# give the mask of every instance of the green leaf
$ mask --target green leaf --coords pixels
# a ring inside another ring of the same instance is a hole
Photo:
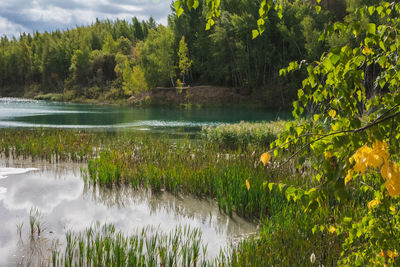
[[[372,15],[375,11],[375,7],[373,6],[369,6],[371,7],[368,7],[369,14]]]
[[[298,96],[299,100],[304,94],[304,91],[301,89],[299,89],[298,92]]]
[[[269,183],[268,186],[269,190],[272,191],[273,187],[275,184],[276,183]]]
[[[257,30],[252,30],[252,38],[254,39],[258,37],[259,35],[259,31]]]
[[[316,4],[315,9],[317,14],[319,14],[321,10],[321,6],[317,5]]]
[[[386,51],[386,48],[383,42],[381,41],[379,41],[379,45],[382,49],[382,50]]]
[[[375,35],[376,33],[376,25],[373,23],[369,23],[368,26],[368,33],[373,34]]]
[[[331,61],[334,66],[336,66],[337,62],[340,60],[340,56],[336,55],[337,54],[332,54],[330,58]]]
[[[175,9],[178,17],[182,16],[181,15],[184,11],[182,7],[181,6],[181,0],[177,0],[174,4]]]

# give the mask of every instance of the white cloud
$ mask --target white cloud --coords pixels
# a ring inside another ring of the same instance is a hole
[[[65,9],[64,9],[57,7],[52,6],[46,9],[44,9],[38,6],[38,7],[26,9],[23,9],[22,12],[25,15],[31,20],[33,21],[50,22],[67,23],[65,24],[71,23],[72,19],[72,13]]]
[[[135,16],[140,20],[147,20],[151,16],[159,23],[166,24],[168,15],[170,11],[171,0],[120,0],[116,1],[106,0],[71,0],[67,1],[63,0],[0,0],[0,35],[18,35],[21,31],[32,32],[36,30],[43,31],[51,31],[57,29],[62,29],[72,28],[76,26],[87,25],[95,21],[96,18],[103,19],[125,19],[129,20]]]
[[[3,36],[18,36],[20,33],[25,32],[28,30],[28,29],[18,24],[13,23],[6,18],[0,16],[0,35]]]

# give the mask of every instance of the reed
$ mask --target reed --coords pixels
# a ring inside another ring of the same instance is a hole
[[[203,138],[208,141],[217,144],[222,147],[229,147],[233,148],[246,147],[250,145],[264,147],[268,147],[270,143],[276,139],[278,135],[285,127],[286,121],[278,120],[279,121],[267,122],[260,122],[256,123],[242,122],[234,124],[224,124],[216,126],[204,126],[201,133]]]
[[[54,267],[61,266],[212,266],[219,259],[210,259],[206,252],[206,249],[200,250],[200,246],[202,243],[202,235],[199,229],[188,226],[178,226],[168,233],[163,232],[159,228],[151,227],[146,227],[142,229],[138,229],[130,236],[116,230],[112,224],[101,225],[97,223],[82,232],[75,232],[67,231],[65,238],[65,245],[62,246],[60,242],[53,243],[52,254],[52,263]]]

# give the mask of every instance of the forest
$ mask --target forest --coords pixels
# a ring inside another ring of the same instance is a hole
[[[10,38],[3,36],[0,43],[0,95],[33,97],[43,94],[62,94],[66,100],[83,99],[102,99],[110,101],[127,98],[132,95],[156,87],[192,86],[203,85],[224,86],[244,89],[250,94],[269,99],[280,99],[289,106],[295,95],[306,73],[292,74],[284,78],[279,77],[279,70],[290,62],[299,59],[315,60],[324,51],[332,47],[348,42],[349,36],[332,36],[321,42],[317,41],[325,26],[337,21],[350,21],[356,19],[353,15],[353,10],[362,3],[358,1],[332,0],[325,3],[321,12],[317,15],[312,1],[282,1],[284,17],[279,19],[276,11],[272,11],[270,17],[266,23],[265,32],[256,39],[252,39],[252,29],[257,27],[258,10],[261,0],[254,1],[231,0],[221,3],[221,14],[213,27],[207,29],[207,6],[203,0],[197,9],[187,10],[179,18],[172,3],[167,25],[157,24],[153,18],[140,22],[135,16],[131,21],[121,20],[97,20],[89,25],[61,31],[24,33],[19,36]]]

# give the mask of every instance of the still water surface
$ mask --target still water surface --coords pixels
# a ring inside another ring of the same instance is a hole
[[[175,132],[197,132],[202,126],[245,121],[270,121],[279,118],[284,119],[289,117],[288,113],[260,109],[238,108],[216,108],[194,109],[174,109],[155,107],[148,107],[144,108],[136,107],[125,107],[107,106],[39,101],[10,98],[0,98],[0,128],[29,127],[67,128],[82,129],[95,129],[104,130],[129,129],[141,131],[162,132],[172,133]]]
[[[31,208],[36,208],[42,213],[47,242],[42,243],[41,251],[46,252],[46,246],[50,247],[53,239],[65,240],[65,233],[69,230],[82,231],[95,222],[115,224],[116,229],[128,234],[138,229],[149,226],[159,227],[160,231],[169,232],[179,225],[202,229],[203,244],[208,246],[208,257],[216,257],[220,250],[229,244],[257,231],[256,226],[238,217],[231,218],[219,212],[217,205],[213,202],[200,200],[187,196],[175,197],[170,194],[152,195],[148,192],[126,188],[119,190],[94,190],[86,185],[83,181],[80,170],[81,165],[68,163],[60,164],[52,164],[41,162],[30,163],[25,161],[17,162],[2,159],[0,163],[0,195],[0,266],[24,266],[28,264],[29,258],[33,252],[29,240],[29,215]],[[23,225],[22,238],[17,234],[17,225]]]

